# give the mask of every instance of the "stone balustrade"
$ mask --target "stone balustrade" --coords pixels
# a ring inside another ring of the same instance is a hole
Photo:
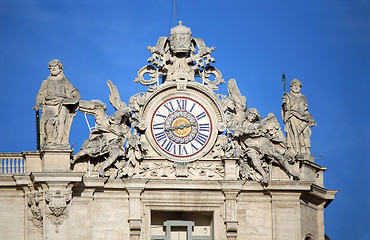
[[[0,174],[8,174],[25,173],[25,159],[22,153],[0,153],[0,166],[1,170]]]

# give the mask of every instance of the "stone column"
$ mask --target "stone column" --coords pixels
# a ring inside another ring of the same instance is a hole
[[[237,201],[236,203],[238,193],[241,191],[242,186],[243,182],[239,181],[223,181],[221,182],[223,194],[225,195],[225,215],[226,235],[228,240],[236,240],[237,238],[237,229],[238,225],[237,214]]]
[[[273,240],[301,240],[300,226],[301,222],[300,215],[300,197],[301,193],[294,192],[288,193],[290,192],[270,192],[271,198],[272,222],[272,230]]]
[[[317,220],[318,226],[317,225],[319,240],[325,240],[324,222],[324,207],[326,203],[327,202],[321,203],[323,204],[318,205],[317,216],[318,222]]]
[[[129,195],[129,217],[128,222],[129,220],[130,238],[132,240],[138,240],[141,238],[142,222],[142,217],[141,198],[141,194],[145,187],[146,181],[145,179],[132,179],[125,181],[127,191]]]

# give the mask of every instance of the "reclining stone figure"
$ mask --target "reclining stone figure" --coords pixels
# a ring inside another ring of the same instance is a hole
[[[104,176],[105,169],[113,164],[117,159],[117,158],[125,153],[124,145],[131,135],[131,130],[129,120],[131,114],[131,110],[125,103],[121,101],[116,86],[109,80],[107,82],[111,92],[110,97],[110,101],[117,111],[109,117],[106,112],[107,106],[99,100],[84,101],[80,101],[80,105],[79,110],[84,113],[95,116],[96,127],[91,132],[88,139],[86,139],[79,152],[72,155],[71,164],[74,164],[76,160],[86,155],[93,157],[97,157],[107,155],[106,159],[99,168],[99,176]]]
[[[234,131],[234,139],[239,147],[240,149],[240,157],[244,160],[250,161],[255,169],[262,177],[262,182],[266,184],[268,183],[269,178],[263,167],[263,162],[270,164],[275,160],[280,164],[287,173],[295,179],[299,179],[299,174],[292,170],[287,160],[282,156],[285,144],[285,139],[276,118],[274,114],[270,113],[265,119],[261,118],[256,108],[249,108],[245,113],[245,119],[242,125],[234,126],[230,129]]]

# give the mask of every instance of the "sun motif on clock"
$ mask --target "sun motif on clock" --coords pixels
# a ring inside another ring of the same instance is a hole
[[[212,123],[210,115],[204,106],[196,100],[185,97],[175,97],[167,100],[158,105],[152,116],[151,123],[151,134],[157,148],[166,155],[172,156],[178,158],[188,159],[200,153],[207,145],[210,139],[212,132]]]

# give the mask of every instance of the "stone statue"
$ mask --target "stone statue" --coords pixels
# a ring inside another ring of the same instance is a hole
[[[131,137],[131,132],[129,120],[131,114],[131,110],[125,103],[121,101],[117,88],[109,79],[107,83],[110,90],[110,94],[109,98],[112,105],[117,111],[109,117],[106,112],[106,105],[99,100],[85,101],[84,100],[80,101],[80,105],[79,110],[84,113],[94,116],[96,125],[94,130],[91,131],[88,139],[86,139],[79,152],[72,155],[71,164],[74,164],[76,160],[86,155],[93,157],[97,157],[102,156],[106,157],[104,162],[99,166],[99,175],[104,176],[105,169],[114,163],[118,157],[124,154],[125,150],[124,146],[127,140]]]
[[[227,84],[228,93],[228,97],[227,97],[222,100],[222,105],[224,108],[224,112],[226,112],[227,116],[227,124],[228,126],[232,126],[241,125],[242,123],[245,119],[245,112],[247,109],[247,101],[246,97],[241,94],[239,89],[237,86],[235,79],[230,79]]]
[[[213,89],[218,89],[217,84],[224,83],[221,72],[210,64],[216,61],[210,54],[216,49],[213,47],[207,47],[202,39],[192,37],[191,29],[183,25],[181,20],[178,25],[171,29],[170,36],[168,37],[160,37],[155,47],[147,47],[152,55],[147,61],[153,65],[148,65],[143,67],[138,71],[138,75],[134,82],[139,82],[146,86],[148,85],[159,84],[159,77],[162,77],[163,82],[168,81],[181,81],[185,82],[190,81],[195,81],[195,77],[197,76],[201,78],[203,84]],[[151,78],[147,81],[143,76],[148,72]],[[215,79],[210,81],[210,75],[214,75]]]
[[[246,112],[245,120],[241,126],[235,126],[230,128],[234,133],[234,138],[240,149],[240,157],[244,160],[249,160],[254,168],[262,177],[262,183],[268,183],[269,178],[263,167],[264,162],[265,163],[271,164],[274,160],[278,162],[288,174],[298,180],[298,174],[292,170],[287,160],[282,156],[285,144],[284,136],[275,116],[272,112],[264,119],[261,118],[256,108],[249,108]]]
[[[39,91],[36,97],[36,102],[33,109],[37,111],[42,109],[42,113],[40,121],[40,144],[42,149],[46,150],[50,149],[65,150],[69,150],[70,148],[68,140],[72,121],[76,113],[80,97],[79,91],[73,86],[63,73],[63,66],[59,60],[55,59],[50,61],[49,64],[50,75],[47,79],[43,81]]]
[[[285,155],[289,158],[293,158],[300,154],[310,154],[310,141],[311,131],[310,127],[317,125],[312,116],[308,111],[307,98],[299,92],[302,86],[301,82],[297,79],[293,79],[290,85],[291,91],[283,96],[282,101],[283,102],[282,109],[282,116],[285,127],[287,143],[287,150]]]

